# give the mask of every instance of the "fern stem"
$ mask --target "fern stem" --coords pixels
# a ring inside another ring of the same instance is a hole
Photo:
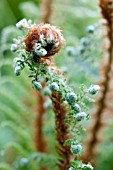
[[[59,93],[53,93],[52,96],[52,100],[54,107],[55,116],[56,120],[56,127],[57,135],[57,139],[59,143],[59,147],[58,148],[57,147],[59,154],[63,159],[60,160],[60,162],[59,166],[60,170],[67,170],[69,168],[70,164],[71,154],[70,147],[66,145],[65,146],[65,142],[68,138],[69,140],[69,135],[68,126],[65,122],[66,114],[66,108],[60,103],[61,97]]]
[[[57,137],[56,135],[58,143],[59,144],[56,149],[57,149],[58,152],[61,157],[61,159],[59,159],[59,169],[62,170],[68,170],[68,169],[70,166],[70,162],[73,158],[73,155],[70,149],[70,146],[66,145],[65,142],[65,141],[70,138],[69,129],[69,127],[67,123],[65,122],[66,118],[67,111],[66,106],[61,103],[62,96],[58,93],[60,92],[53,92],[51,98],[53,105],[53,109],[55,113],[55,122]],[[54,71],[58,74],[61,75],[62,73],[57,67],[52,59],[48,59],[50,60],[49,64],[50,63],[49,67],[54,67]]]
[[[41,152],[45,152],[47,151],[46,146],[47,146],[45,138],[43,134],[43,118],[46,112],[46,110],[43,106],[45,100],[44,99],[42,95],[41,96],[41,92],[37,92],[36,95],[38,104],[37,108],[37,112],[38,114],[36,115],[35,124],[35,130],[36,128],[35,133],[36,133],[35,138],[35,143],[37,151]]]
[[[50,23],[51,18],[52,14],[52,8],[53,0],[43,0],[42,5],[42,9],[43,13],[42,16],[42,21],[45,23]]]

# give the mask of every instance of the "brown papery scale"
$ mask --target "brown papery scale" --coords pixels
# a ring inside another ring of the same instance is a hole
[[[41,39],[45,40],[46,44],[44,47],[44,48],[47,52],[47,53],[44,57],[44,58],[48,57],[47,58],[52,56],[59,52],[59,50],[60,50],[63,43],[64,43],[64,39],[61,33],[61,31],[58,27],[54,26],[49,25],[51,24],[46,24],[40,23],[42,24],[39,24],[35,27],[30,29],[30,30],[25,40],[24,40],[26,47],[26,51],[27,51],[31,53],[34,49],[36,43],[41,43]]]

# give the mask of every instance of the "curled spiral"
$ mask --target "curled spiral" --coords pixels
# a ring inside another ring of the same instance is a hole
[[[59,28],[55,26],[51,26],[50,24],[39,24],[35,27],[30,29],[30,30],[25,40],[24,40],[26,47],[26,51],[30,52],[31,53],[32,53],[38,49],[43,49],[43,52],[46,52],[41,55],[40,53],[40,57],[50,57],[56,54],[60,50],[62,45],[65,41],[62,34],[60,29]]]

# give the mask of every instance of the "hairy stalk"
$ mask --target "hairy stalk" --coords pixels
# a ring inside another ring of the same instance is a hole
[[[65,142],[68,138],[69,139],[68,125],[65,123],[66,113],[66,108],[60,103],[61,97],[58,93],[53,93],[52,96],[52,100],[54,107],[55,116],[56,122],[57,140],[58,140],[59,144],[58,150],[59,154],[62,158],[60,161],[60,162],[59,166],[60,170],[67,170],[69,168],[70,164],[70,160],[72,155],[70,149],[70,147],[66,145],[65,146]]]
[[[53,0],[43,0],[42,5],[42,9],[43,13],[42,16],[42,21],[45,23],[50,23],[51,18],[52,14],[52,8]]]
[[[68,139],[70,139],[70,136],[68,126],[66,122],[65,122],[67,111],[66,106],[62,104],[61,103],[62,96],[58,93],[60,92],[53,92],[51,98],[53,105],[53,109],[55,113],[55,118],[56,134],[56,138],[58,142],[58,145],[56,149],[58,150],[59,156],[61,156],[61,158],[59,160],[59,165],[58,165],[60,170],[68,170],[68,169],[70,166],[70,162],[73,158],[73,155],[70,149],[70,146],[66,145],[65,142]],[[37,117],[37,119],[39,123],[37,123],[37,127],[38,133],[40,136],[38,134],[37,138],[37,145],[38,148],[41,147],[40,149],[42,149],[41,152],[45,151],[43,150],[45,146],[41,146],[44,144],[44,141],[42,140],[42,144],[40,140],[39,142],[38,140],[42,139],[42,130],[41,131],[42,124],[40,119],[42,119],[42,116],[39,115],[39,117]],[[48,67],[49,68],[54,68],[55,72],[60,75],[60,74],[64,74],[60,71],[59,71],[51,57],[47,59],[42,59],[44,64],[45,63]],[[40,101],[40,102],[44,100],[40,94],[40,92],[38,97]],[[44,113],[43,106],[41,109],[39,104],[39,109],[40,114],[43,110]],[[46,82],[48,82],[48,79],[46,79]],[[41,133],[39,133],[39,128],[40,130]],[[40,147],[39,145],[40,142]]]
[[[109,42],[108,41],[109,46],[107,47],[105,56],[104,57],[104,61],[101,66],[101,70],[102,72],[100,84],[102,91],[101,89],[101,93],[98,99],[97,98],[96,106],[96,110],[94,114],[94,120],[92,127],[90,131],[90,137],[89,141],[87,141],[86,151],[82,158],[81,158],[85,163],[90,161],[90,162],[94,164],[95,163],[95,159],[96,151],[95,153],[96,148],[96,144],[97,146],[99,140],[98,139],[98,135],[100,130],[102,126],[102,119],[103,113],[106,108],[106,101],[109,88],[110,80],[110,73],[112,69],[113,53],[113,0],[100,0],[100,4],[99,4],[101,8],[102,12],[102,14],[104,18],[107,22],[106,26],[107,28],[107,38]]]
[[[73,155],[70,149],[70,146],[66,145],[65,142],[68,139],[70,139],[70,136],[68,126],[65,121],[67,112],[66,106],[62,104],[61,103],[62,96],[57,92],[53,92],[52,95],[51,99],[53,104],[53,109],[55,113],[55,120],[57,140],[59,145],[57,148],[58,152],[61,157],[62,158],[58,161],[60,162],[59,165],[59,169],[62,170],[68,170],[68,169],[70,166],[70,162],[73,157]],[[64,74],[60,71],[59,71],[54,62],[52,59],[48,59],[44,62],[48,65],[49,68],[54,68],[55,72],[60,75],[60,74]],[[48,81],[47,79],[46,81]]]

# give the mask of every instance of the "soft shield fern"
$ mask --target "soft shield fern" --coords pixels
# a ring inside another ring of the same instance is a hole
[[[60,170],[73,169],[79,169],[83,170],[87,169],[91,170],[94,168],[89,164],[84,164],[80,161],[76,161],[81,154],[83,150],[81,145],[80,136],[80,132],[83,131],[82,125],[80,122],[89,118],[89,115],[84,104],[84,100],[88,99],[89,92],[91,94],[92,89],[96,91],[93,94],[97,93],[99,89],[92,86],[88,88],[84,86],[81,87],[81,91],[79,93],[75,93],[73,88],[69,86],[66,79],[64,75],[56,66],[53,60],[52,56],[58,53],[64,42],[64,39],[60,29],[54,26],[47,24],[40,24],[38,25],[32,24],[32,21],[24,19],[16,24],[17,28],[21,29],[23,31],[27,33],[24,38],[15,39],[15,41],[11,49],[19,55],[15,60],[14,69],[15,67],[15,73],[18,77],[27,64],[30,71],[29,77],[30,77],[34,88],[39,91],[43,88],[43,82],[45,82],[47,87],[51,93],[48,93],[48,97],[52,100],[53,105],[53,109],[55,113],[56,134],[59,145],[57,148],[59,155],[59,161],[58,165]]]

